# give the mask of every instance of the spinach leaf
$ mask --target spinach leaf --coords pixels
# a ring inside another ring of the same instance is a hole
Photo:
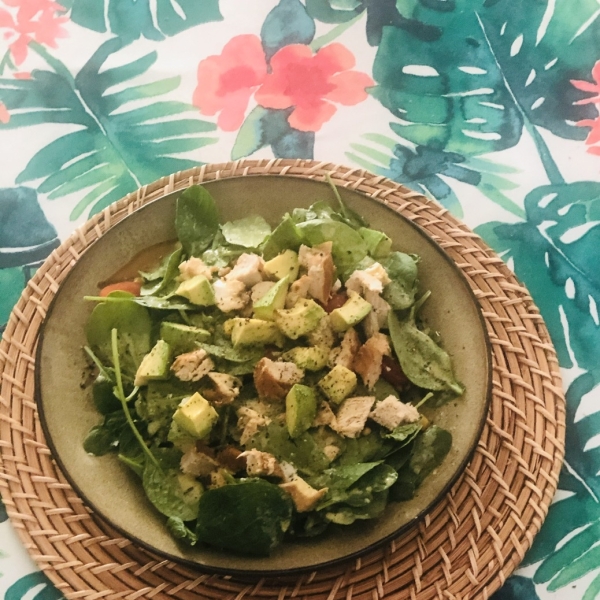
[[[377,432],[373,431],[371,433],[355,438],[347,438],[345,441],[345,447],[344,451],[336,460],[336,466],[354,465],[360,463],[365,463],[382,459],[390,452],[394,449],[395,445],[390,441],[384,440]]]
[[[86,326],[86,334],[88,343],[97,355],[104,363],[113,364],[111,340],[111,329],[119,329],[118,350],[122,371],[129,376],[134,375],[143,357],[151,350],[151,320],[147,310],[134,302],[129,301],[135,297],[127,292],[112,292],[106,301],[101,302],[94,308]],[[110,301],[111,297],[120,301],[114,302]]]
[[[387,272],[392,281],[384,288],[382,295],[383,299],[387,301],[394,310],[403,310],[407,309],[414,303],[417,290],[417,278],[418,272],[416,260],[410,255],[397,251],[391,253],[387,258],[379,260]]]
[[[179,272],[178,268],[182,258],[182,248],[178,247],[168,256],[163,260],[164,270],[161,278],[153,281],[142,286],[141,291],[141,296],[158,295],[165,292],[169,289],[174,292],[175,286],[175,278]]]
[[[256,362],[263,356],[264,352],[262,349],[250,348],[234,348],[230,341],[223,339],[221,344],[209,344],[201,342],[198,342],[198,347],[203,349],[210,355],[218,358],[222,358],[228,361],[237,363]]]
[[[357,520],[363,520],[377,518],[382,515],[386,507],[389,493],[387,490],[373,494],[369,503],[362,506],[351,506],[344,504],[334,506],[329,508],[325,513],[325,518],[330,522],[341,525],[349,525],[353,523]]]
[[[95,407],[101,415],[107,415],[121,409],[121,401],[113,394],[114,382],[107,378],[101,373],[94,382],[92,388],[92,395]]]
[[[198,515],[198,502],[202,492],[202,485],[188,477],[182,476],[177,465],[167,468],[162,465],[158,466],[147,460],[143,472],[143,486],[148,499],[160,512],[168,517],[174,517],[186,521],[191,521],[196,519]]]
[[[302,235],[290,215],[286,215],[268,238],[263,249],[263,259],[270,260],[282,252],[287,249],[298,250],[303,240]]]
[[[271,227],[262,216],[250,216],[234,221],[225,223],[221,229],[224,239],[230,244],[240,246],[251,249],[257,249],[271,233]]]
[[[185,311],[196,310],[197,307],[185,301],[178,297],[177,298],[173,298],[167,295],[163,297],[149,295],[147,296],[143,296],[132,298],[133,302],[141,306],[157,310],[180,311]]]
[[[327,241],[333,241],[332,253],[336,266],[343,271],[347,271],[367,255],[367,247],[361,235],[354,229],[345,223],[329,219],[315,219],[298,224],[297,227],[310,245],[315,246]]]
[[[394,312],[390,312],[388,318],[389,331],[393,346],[404,373],[412,383],[422,388],[430,390],[451,390],[459,395],[463,393],[463,387],[455,380],[449,355],[442,349],[425,333],[419,330],[415,324],[413,310],[409,316],[400,320]]]
[[[176,232],[185,252],[189,256],[201,257],[203,251],[209,247],[219,227],[219,221],[217,209],[214,200],[210,194],[204,187],[196,185],[188,188],[179,196],[176,207],[175,224]]]
[[[414,423],[402,424],[383,436],[387,439],[392,439],[399,443],[403,446],[408,444],[416,438],[422,427],[420,422]]]
[[[271,550],[280,543],[291,522],[293,507],[290,497],[276,485],[257,479],[249,479],[239,483],[209,490],[204,493],[200,499],[197,526],[197,536],[200,541],[221,549],[243,554],[263,556],[268,556]]]
[[[424,432],[416,438],[410,459],[398,472],[398,479],[391,489],[391,497],[396,501],[412,499],[416,490],[428,475],[432,473],[443,461],[452,446],[452,435],[447,431],[433,424]]]
[[[101,425],[94,426],[87,435],[83,445],[86,452],[97,456],[101,456],[114,451],[118,448],[120,437],[123,431],[129,429],[126,418],[122,411],[118,410],[107,415]]]
[[[405,464],[407,464],[412,454],[413,447],[412,446],[412,442],[410,442],[405,445],[401,447],[386,457],[385,462],[387,464],[396,470],[396,471],[400,471]]]
[[[219,229],[213,240],[211,247],[204,252],[203,253],[201,259],[208,265],[222,267],[226,266],[236,259],[248,249],[243,246],[233,245],[227,242],[222,232]]]
[[[326,178],[334,194],[339,206],[339,216],[349,225],[357,230],[363,227],[368,227],[368,223],[363,218],[363,217],[348,207],[344,202],[337,188],[327,173]]]
[[[196,533],[186,526],[182,519],[175,517],[169,517],[166,524],[168,530],[174,538],[182,541],[191,546],[195,545],[199,539]]]

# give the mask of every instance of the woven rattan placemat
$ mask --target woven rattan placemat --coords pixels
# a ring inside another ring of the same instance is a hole
[[[168,177],[142,188],[95,216],[55,250],[29,283],[9,320],[0,348],[0,491],[12,523],[30,555],[67,598],[105,599],[278,598],[376,599],[380,598],[457,599],[488,598],[518,565],[542,524],[555,491],[564,451],[565,406],[558,365],[545,325],[527,290],[480,238],[434,202],[395,183],[362,170],[311,161],[291,160],[262,160],[203,166]],[[43,437],[34,401],[34,357],[38,330],[61,281],[84,250],[108,228],[145,203],[194,183],[235,176],[250,176],[260,174],[283,174],[323,180],[328,173],[337,185],[352,188],[384,202],[421,227],[446,250],[465,275],[481,305],[493,350],[493,396],[487,421],[472,461],[448,494],[424,520],[396,540],[362,558],[311,573],[285,578],[240,579],[199,573],[187,567],[157,557],[120,536],[86,508],[55,466]]]

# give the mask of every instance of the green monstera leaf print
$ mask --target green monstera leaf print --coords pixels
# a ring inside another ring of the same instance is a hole
[[[203,23],[222,20],[218,0],[156,0],[152,2],[148,0],[60,0],[60,4],[70,11],[70,19],[81,26],[94,31],[104,33],[108,31],[126,40],[133,40],[142,36],[148,39],[157,41],[174,35]]]
[[[4,600],[23,600],[26,598],[29,600],[62,600],[64,597],[52,584],[43,572],[35,572],[22,577],[8,588],[4,596]]]
[[[16,110],[7,123],[0,125],[0,129],[31,126],[43,123],[61,123],[78,126],[74,131],[63,135],[37,152],[17,178],[17,183],[43,179],[37,190],[52,200],[81,190],[89,189],[70,214],[75,220],[90,207],[93,214],[140,186],[151,182],[162,176],[198,165],[198,161],[176,157],[171,155],[196,150],[217,140],[201,135],[216,128],[213,124],[194,118],[182,118],[183,113],[196,112],[194,107],[181,102],[157,99],[179,87],[179,76],[139,85],[129,82],[147,72],[157,59],[157,53],[153,51],[135,60],[108,68],[104,67],[107,60],[120,60],[119,51],[126,45],[118,38],[113,38],[102,44],[74,77],[60,61],[53,58],[40,46],[34,43],[30,45],[47,60],[50,70],[34,70],[30,80],[0,79],[0,99],[9,111]],[[130,83],[123,89],[112,91],[115,86]]]
[[[575,121],[591,116],[594,109],[586,105],[573,105],[573,101],[584,96],[569,83],[572,78],[583,79],[591,70],[594,57],[600,55],[600,22],[593,17],[598,8],[596,0],[583,0],[575,11],[567,0],[548,2],[530,0],[514,3],[503,0],[440,2],[422,2],[403,0],[400,4],[411,9],[410,17],[416,22],[437,26],[442,34],[436,39],[429,39],[419,34],[418,28],[385,27],[372,72],[378,85],[371,91],[399,120],[391,125],[398,135],[413,143],[469,156],[510,148],[518,142],[525,125],[534,137],[553,183],[561,180],[535,126],[544,127],[563,137],[582,139],[586,134],[574,125]]]

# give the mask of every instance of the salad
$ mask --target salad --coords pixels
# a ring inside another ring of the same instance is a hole
[[[150,503],[165,516],[166,527],[177,540],[188,545],[205,544],[236,553],[265,556],[286,539],[323,535],[327,529],[381,516],[389,502],[412,499],[421,483],[441,464],[451,447],[451,434],[432,421],[431,409],[459,396],[465,391],[453,374],[451,359],[421,319],[420,310],[430,294],[418,294],[418,257],[392,250],[392,241],[344,205],[335,187],[336,207],[322,201],[291,211],[273,228],[259,215],[220,224],[214,200],[202,186],[185,189],[177,201],[175,221],[177,237],[161,259],[139,271],[134,278],[104,286],[99,295],[85,298],[96,303],[86,325],[87,352],[96,372],[91,395],[104,421],[91,429],[84,442],[86,452],[99,456],[113,452],[138,477]]]

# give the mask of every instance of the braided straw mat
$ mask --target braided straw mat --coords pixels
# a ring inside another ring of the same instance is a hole
[[[338,599],[487,599],[519,564],[543,521],[555,491],[564,452],[565,406],[557,360],[545,325],[527,290],[480,238],[434,202],[391,181],[361,170],[305,160],[250,160],[194,168],[147,185],[96,215],[55,250],[29,283],[12,314],[0,345],[0,491],[13,525],[31,556],[67,599],[205,598],[234,600],[261,598]],[[54,463],[44,440],[34,401],[34,357],[38,330],[58,286],[83,251],[109,228],[138,207],[171,192],[202,181],[260,174],[282,174],[322,180],[329,174],[336,185],[355,189],[391,206],[425,230],[461,268],[481,305],[493,349],[493,395],[487,421],[473,459],[449,492],[421,522],[390,543],[364,557],[302,575],[273,578],[238,578],[206,574],[158,557],[119,535],[82,504]]]

